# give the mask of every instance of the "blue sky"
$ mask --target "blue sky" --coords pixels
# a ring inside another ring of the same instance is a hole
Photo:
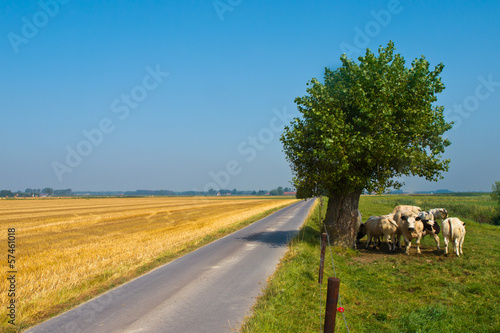
[[[496,1],[469,2],[461,1],[251,1],[247,0],[195,1],[95,1],[57,0],[23,1],[2,1],[0,12],[0,81],[1,85],[0,112],[0,189],[23,190],[27,188],[71,188],[75,190],[128,190],[143,189],[202,190],[210,188],[267,189],[289,185],[292,177],[279,140],[283,126],[298,114],[293,98],[305,95],[306,83],[313,77],[322,78],[325,67],[335,68],[340,65],[339,56],[344,52],[356,59],[367,48],[374,50],[392,40],[409,65],[414,58],[424,55],[433,66],[443,61],[445,68],[442,77],[447,89],[438,96],[438,104],[446,106],[446,119],[456,121],[455,128],[445,135],[453,142],[444,155],[452,160],[449,172],[437,183],[414,178],[406,178],[405,191],[448,189],[456,191],[489,191],[493,182],[500,179],[500,130],[500,65],[497,58],[500,53],[500,3]]]

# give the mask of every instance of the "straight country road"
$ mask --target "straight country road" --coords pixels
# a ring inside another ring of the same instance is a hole
[[[160,267],[75,308],[28,330],[31,333],[91,333],[210,332],[234,332],[238,330],[245,316],[251,314],[251,308],[288,248],[288,241],[296,235],[313,205],[314,199],[293,204],[232,234],[211,243],[176,260]]]

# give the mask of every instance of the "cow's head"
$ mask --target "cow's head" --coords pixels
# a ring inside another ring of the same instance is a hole
[[[421,220],[423,221],[427,221],[431,220],[431,218],[430,213],[426,211],[421,211],[415,219],[417,221]]]
[[[413,232],[415,229],[415,224],[416,218],[413,216],[409,215],[401,215],[401,218],[404,222],[405,226],[406,226],[408,231]]]
[[[432,220],[422,220],[424,228],[432,232],[437,235],[440,231],[440,229],[439,224]]]
[[[362,223],[359,227],[358,234],[357,232],[356,240],[359,240],[363,238],[366,234],[366,227],[364,223]]]

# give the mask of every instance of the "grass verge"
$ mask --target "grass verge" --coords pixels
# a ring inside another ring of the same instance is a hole
[[[382,243],[382,249],[364,249],[364,242],[358,251],[332,247],[331,251],[337,276],[341,280],[340,297],[345,310],[344,314],[350,332],[500,332],[500,280],[497,275],[500,270],[500,227],[482,224],[465,217],[457,215],[467,223],[463,257],[445,256],[434,248],[434,241],[428,236],[421,243],[422,255],[417,255],[414,248],[409,257],[402,252],[388,253],[386,245]],[[322,332],[323,328],[326,287],[326,277],[333,276],[333,266],[328,247],[325,263],[325,277],[321,289],[318,283],[320,224],[319,206],[305,225],[297,237],[292,240],[290,250],[283,259],[263,294],[255,305],[253,315],[245,320],[241,332]],[[360,207],[365,221],[368,216],[389,213],[394,207],[393,197],[370,196],[361,198]],[[342,315],[337,313],[336,332],[347,332]],[[445,206],[426,198],[431,206]]]
[[[497,203],[493,200],[489,194],[479,193],[462,193],[452,195],[448,194],[430,195],[415,195],[393,196],[372,196],[366,197],[365,201],[371,206],[380,205],[383,209],[388,203],[394,206],[401,205],[413,205],[418,206],[425,210],[441,207],[446,208],[451,216],[456,216],[473,220],[480,223],[486,223],[500,225],[500,210]]]

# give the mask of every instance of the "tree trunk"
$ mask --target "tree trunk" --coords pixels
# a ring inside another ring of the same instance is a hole
[[[329,198],[328,203],[327,210],[324,222],[332,244],[349,248],[353,248],[354,246],[358,229],[357,223],[358,207],[361,192],[354,192],[356,193],[342,194],[338,194]]]

